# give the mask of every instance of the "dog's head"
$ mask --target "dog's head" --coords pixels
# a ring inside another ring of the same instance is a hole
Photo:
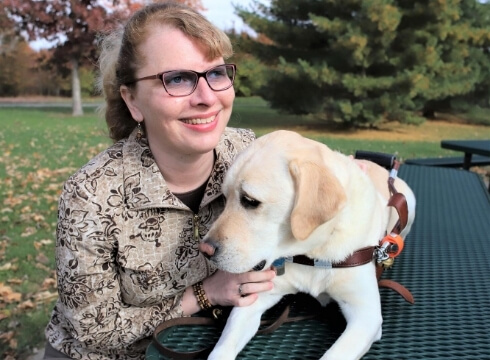
[[[300,242],[304,244],[318,227],[334,218],[346,201],[345,191],[338,178],[327,164],[330,156],[334,156],[333,152],[321,144],[287,131],[277,131],[261,137],[238,156],[226,175],[223,185],[223,193],[226,198],[226,205],[224,211],[213,225],[200,246],[201,250],[205,253],[223,270],[238,273],[254,269],[259,270],[270,265],[277,258],[285,255]]]

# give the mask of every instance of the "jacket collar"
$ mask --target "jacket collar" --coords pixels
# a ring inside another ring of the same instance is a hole
[[[123,143],[123,181],[125,202],[130,210],[137,210],[146,208],[163,207],[188,209],[180,200],[171,193],[157,165],[149,147],[147,139],[144,137],[139,140],[136,137],[137,130],[135,129]],[[216,148],[216,159],[206,190],[203,201],[203,206],[221,195],[221,186],[224,175],[230,166],[232,161],[236,155],[236,149],[230,143],[226,129]]]

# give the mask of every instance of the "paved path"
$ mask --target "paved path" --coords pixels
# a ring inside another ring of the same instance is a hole
[[[42,360],[44,355],[44,349],[41,349],[36,353],[28,357],[26,360]]]
[[[72,104],[68,102],[38,102],[12,102],[0,101],[0,108],[10,108],[14,107],[33,108],[51,108],[55,107],[64,108],[71,108]],[[82,103],[83,108],[91,108],[98,107],[101,103],[95,103],[92,102],[88,103]]]

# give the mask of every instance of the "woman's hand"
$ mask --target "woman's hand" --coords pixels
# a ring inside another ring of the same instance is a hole
[[[203,281],[204,290],[208,299],[213,305],[232,306],[247,306],[252,304],[258,299],[258,293],[271,290],[274,286],[272,281],[276,275],[274,270],[271,269],[262,271],[252,271],[240,274],[234,274],[219,270],[214,274]]]

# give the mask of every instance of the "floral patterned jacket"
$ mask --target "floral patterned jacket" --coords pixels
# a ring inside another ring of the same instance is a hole
[[[224,201],[221,192],[222,180],[234,157],[254,140],[254,134],[248,130],[227,128],[216,149],[216,160],[198,214],[194,213],[170,192],[153,158],[145,138],[138,141],[135,132],[98,155],[68,179],[64,186],[59,205],[56,252],[59,297],[46,330],[46,337],[54,348],[74,359],[142,359],[150,337],[158,324],[164,320],[182,316],[181,301],[184,289],[210,275],[215,270],[198,250],[197,244],[223,209]]]

